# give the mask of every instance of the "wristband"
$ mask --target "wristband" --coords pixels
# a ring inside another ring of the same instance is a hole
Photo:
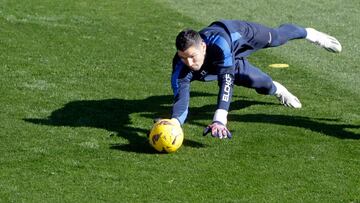
[[[227,122],[227,119],[228,111],[227,111],[223,109],[217,109],[215,112],[213,119],[213,121],[218,121],[224,125],[226,126]]]

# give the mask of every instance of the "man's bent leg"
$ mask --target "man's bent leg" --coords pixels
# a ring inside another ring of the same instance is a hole
[[[298,98],[289,92],[284,86],[277,82],[272,80],[270,76],[263,72],[258,68],[252,65],[246,60],[238,60],[237,63],[239,72],[235,76],[235,80],[234,85],[242,86],[255,89],[259,94],[270,95],[274,95],[284,106],[296,108],[301,108],[301,104]]]
[[[235,79],[234,84],[240,86],[242,86],[254,89],[260,94],[269,95],[274,95],[276,91],[276,88],[270,76],[263,72],[258,68],[250,64],[247,60],[244,59],[242,60],[237,61],[237,66],[238,71],[235,75]]]

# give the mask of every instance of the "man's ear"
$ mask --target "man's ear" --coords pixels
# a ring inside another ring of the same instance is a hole
[[[207,46],[205,42],[203,40],[200,45],[202,47],[204,55],[206,52],[206,48]]]

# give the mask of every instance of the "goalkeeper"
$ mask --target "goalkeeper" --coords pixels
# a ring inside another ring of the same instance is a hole
[[[217,109],[214,114],[212,123],[204,130],[204,135],[210,132],[212,136],[220,138],[231,138],[231,134],[227,127],[227,117],[233,92],[234,85],[255,89],[257,93],[265,95],[274,95],[284,106],[301,109],[302,105],[298,98],[291,93],[279,82],[273,81],[271,77],[250,63],[246,58],[252,53],[265,48],[280,46],[293,39],[305,39],[331,52],[338,53],[342,48],[340,43],[335,38],[311,28],[305,28],[292,24],[284,24],[276,28],[270,28],[260,24],[250,22],[233,20],[220,20],[212,23],[207,27],[198,32],[191,29],[187,29],[180,32],[176,38],[176,45],[177,51],[173,59],[173,67],[171,79],[171,83],[174,95],[174,101],[172,109],[172,121],[177,124],[182,125],[185,121],[187,117],[190,97],[190,85],[192,81],[210,81],[217,80],[219,85],[217,104]]]

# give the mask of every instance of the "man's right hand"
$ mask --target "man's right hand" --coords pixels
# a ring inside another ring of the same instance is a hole
[[[232,135],[225,125],[218,121],[214,121],[214,122],[206,127],[203,133],[203,136],[205,136],[209,133],[211,132],[211,135],[220,139],[227,138],[231,139],[232,137]]]

